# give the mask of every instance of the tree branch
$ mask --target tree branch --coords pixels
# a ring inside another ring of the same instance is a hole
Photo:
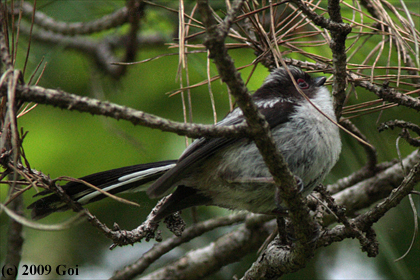
[[[330,47],[332,51],[333,59],[333,67],[334,71],[333,84],[333,93],[335,103],[334,107],[337,120],[339,120],[341,116],[342,107],[344,106],[344,102],[346,98],[346,94],[345,92],[347,85],[347,62],[346,47],[345,45],[347,36],[351,31],[351,26],[343,23],[340,10],[340,0],[328,0],[328,12],[332,21],[333,21],[344,26],[340,29],[330,30],[332,38],[330,42]]]
[[[402,170],[401,163],[397,162],[390,167],[372,177],[360,182],[333,195],[335,200],[338,205],[342,205],[346,207],[348,216],[353,216],[355,212],[368,207],[374,202],[387,197],[393,189],[400,185],[404,177],[405,172]],[[412,169],[416,163],[420,161],[420,154],[418,150],[413,152],[402,161],[402,165],[407,169]]]
[[[99,100],[67,93],[60,90],[47,89],[37,86],[17,85],[16,92],[16,99],[27,102],[37,102],[35,103],[50,105],[64,109],[90,113],[94,115],[100,115],[110,117],[119,120],[124,120],[129,121],[135,125],[140,125],[165,131],[177,133],[179,135],[185,135],[193,138],[204,137],[243,137],[247,135],[248,131],[247,127],[245,123],[231,126],[219,126],[209,125],[189,124],[171,121],[166,119],[127,107]],[[6,96],[6,90],[4,86],[0,88],[0,96]]]
[[[412,190],[415,185],[420,181],[420,152],[417,150],[403,160],[403,165],[411,171],[405,178],[400,162],[374,177],[360,183],[347,190],[342,191],[334,196],[337,203],[351,210],[350,215],[356,211],[366,208],[374,200],[376,201],[385,197],[387,198],[370,210],[352,220],[352,224],[357,228],[366,232],[366,237],[374,239],[373,232],[370,227],[386,214],[391,209],[399,204],[403,198],[407,196]],[[346,238],[352,238],[356,237],[355,232],[348,228],[342,225],[338,225],[330,230],[326,230],[318,241],[317,248],[329,245],[334,242],[338,242]],[[332,223],[335,219],[326,219],[327,224]],[[352,195],[352,199],[348,198]],[[370,199],[370,203],[366,202]],[[399,187],[395,188],[396,184]]]
[[[221,237],[205,247],[191,251],[181,258],[176,261],[139,279],[169,279],[173,278],[180,279],[201,279],[216,272],[226,265],[237,261],[241,259],[250,252],[255,252],[274,228],[274,223],[262,223],[266,219],[258,215],[251,215],[242,226],[238,229]]]
[[[180,245],[189,241],[205,233],[217,228],[230,225],[244,221],[249,214],[242,213],[240,214],[232,215],[225,217],[220,217],[195,224],[185,230],[182,234],[182,236],[170,238],[163,242],[157,244],[151,249],[148,252],[144,253],[142,257],[134,263],[119,271],[115,272],[114,276],[110,278],[114,280],[121,279],[131,279],[142,273],[155,261],[163,255]]]
[[[64,35],[87,35],[115,28],[129,22],[129,8],[125,6],[109,14],[106,15],[101,18],[94,20],[90,22],[68,22],[58,21],[51,17],[40,11],[36,11],[34,19],[34,23],[40,27],[46,30]],[[33,6],[27,2],[23,2],[22,9],[22,15],[26,18],[31,20],[33,12]]]

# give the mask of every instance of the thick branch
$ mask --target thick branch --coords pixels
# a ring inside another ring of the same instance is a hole
[[[335,98],[335,102],[334,106],[337,119],[340,119],[342,109],[346,96],[345,91],[347,84],[347,62],[346,47],[345,45],[347,36],[351,31],[351,27],[348,25],[344,25],[343,29],[335,30],[330,30],[331,32],[332,39],[330,42],[330,47],[332,51],[333,57],[333,67],[334,71],[333,86],[333,94]],[[330,16],[333,21],[339,24],[343,24],[340,9],[340,5],[338,0],[328,0],[328,11]]]
[[[64,109],[90,113],[94,115],[101,115],[111,117],[118,120],[122,119],[129,121],[135,125],[140,125],[152,128],[156,128],[164,131],[176,133],[180,135],[185,135],[194,138],[205,136],[210,137],[242,137],[247,135],[246,123],[232,126],[223,126],[188,124],[171,121],[163,118],[130,108],[111,103],[67,93],[60,90],[55,90],[47,89],[37,86],[33,86],[17,85],[16,98],[22,101],[50,105]],[[1,87],[0,96],[6,96],[5,87]]]
[[[145,253],[144,253],[142,257],[134,263],[115,273],[111,279],[117,280],[118,279],[131,279],[142,273],[155,261],[163,255],[182,244],[187,242],[199,236],[216,228],[234,224],[235,223],[242,222],[249,215],[245,213],[224,217],[220,217],[199,223],[195,224],[184,231],[181,236],[171,238],[163,242],[156,244],[152,249]]]
[[[237,261],[241,259],[247,254],[257,250],[267,237],[274,227],[273,223],[264,224],[253,221],[249,222],[248,221],[238,229],[221,237],[207,246],[196,250],[191,251],[178,260],[140,279],[201,279],[216,272],[226,265]],[[260,219],[254,215],[248,220]]]
[[[348,216],[352,216],[356,212],[362,209],[369,207],[372,203],[388,196],[392,190],[399,186],[404,178],[404,172],[401,167],[401,163],[397,162],[392,166],[370,178],[360,182],[342,191],[337,193],[333,196],[337,204],[346,207]],[[403,160],[402,164],[407,169],[413,168],[416,163],[420,161],[420,153],[416,150]]]

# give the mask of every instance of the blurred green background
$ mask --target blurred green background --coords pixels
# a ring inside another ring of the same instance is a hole
[[[48,174],[53,178],[60,176],[78,177],[105,170],[135,164],[177,158],[185,147],[185,137],[137,126],[130,123],[73,111],[62,110],[49,106],[38,105],[33,111],[19,119],[19,125],[29,132],[24,141],[24,148],[31,167]],[[42,58],[47,65],[39,85],[48,88],[59,88],[70,93],[98,98],[178,121],[183,121],[181,95],[169,97],[167,93],[179,88],[176,73],[178,66],[178,56],[169,56],[143,64],[128,66],[127,74],[117,81],[96,67],[91,58],[77,51],[68,49],[63,46],[32,42],[26,81]],[[408,249],[413,233],[413,215],[408,203],[404,203],[386,215],[375,227],[380,244],[380,255],[373,260],[360,251],[358,240],[348,240],[317,251],[316,257],[309,262],[306,268],[294,274],[286,275],[285,279],[418,279],[420,274],[420,243],[418,239],[406,259],[395,263],[394,259],[400,257]],[[110,241],[87,223],[83,223],[69,230],[58,232],[46,232],[25,228],[25,242],[23,250],[23,263],[33,264],[78,266],[81,275],[70,279],[103,279],[111,276],[113,272],[137,260],[154,242],[142,243],[109,251]],[[395,145],[398,131],[388,131],[378,135],[376,128],[377,123],[393,119],[418,120],[418,114],[398,106],[382,113],[375,113],[352,120],[377,148],[380,162],[397,157]],[[91,212],[110,227],[115,221],[124,229],[133,229],[143,221],[154,204],[144,193],[122,195],[123,197],[141,203],[141,208],[124,205],[109,199],[89,205]],[[88,21],[102,16],[124,5],[124,1],[58,1],[38,1],[38,9],[62,21]],[[327,183],[331,183],[342,177],[350,174],[365,164],[365,157],[359,144],[349,136],[342,134],[343,148],[341,159],[327,179]],[[150,8],[142,26],[142,34],[157,32],[170,37],[177,22],[177,15]],[[210,124],[214,121],[208,89],[207,85],[191,90],[194,122]],[[204,246],[235,227],[216,230],[200,237],[166,255],[153,266],[157,267],[180,256],[188,250]],[[188,63],[191,85],[206,79],[206,55],[189,55]],[[256,258],[256,252],[247,256],[239,263],[229,265],[211,279],[230,279],[234,275],[242,275]],[[229,111],[228,93],[225,86],[218,81],[212,83],[218,121]],[[136,61],[175,51],[164,46],[140,46]],[[3,212],[0,217],[0,264],[4,263],[8,217]],[[253,50],[231,50],[236,66],[246,65],[255,59]],[[262,66],[258,66],[248,85],[250,90],[256,90],[269,72]],[[203,207],[198,209],[200,220],[229,213],[229,211],[213,207]],[[50,224],[65,220],[75,214],[70,212],[53,214],[40,222]],[[22,69],[25,58],[27,38],[20,37],[17,67]],[[350,104],[375,99],[373,95],[358,89],[358,99],[351,97]],[[400,147],[403,156],[409,154],[413,149],[400,140]],[[33,192],[25,194],[25,205],[33,203]],[[0,193],[3,202],[7,192],[7,186],[1,186]],[[241,71],[243,79],[247,79],[251,68]],[[191,224],[190,214],[188,209],[183,216]],[[366,55],[367,49],[357,54],[362,59]],[[163,229],[164,238],[172,235]],[[218,74],[211,64],[212,75]],[[124,27],[113,32],[125,32]],[[415,198],[418,207],[419,198]],[[177,9],[175,1],[172,6]]]

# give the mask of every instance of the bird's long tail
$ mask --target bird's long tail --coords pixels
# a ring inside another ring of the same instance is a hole
[[[175,165],[176,160],[171,160],[152,163],[129,166],[97,173],[80,178],[80,179],[97,187],[109,193],[114,194],[125,192],[145,191],[147,183],[152,182],[161,176]],[[51,194],[36,201],[27,207],[32,210],[32,219],[37,220],[47,216],[54,212],[68,210],[69,208],[58,196],[49,190],[45,190],[34,196],[46,195]],[[69,182],[61,188],[75,201],[81,204],[86,204],[103,199],[107,196],[83,183],[75,182]]]

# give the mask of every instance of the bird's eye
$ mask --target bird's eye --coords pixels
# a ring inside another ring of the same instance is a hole
[[[309,86],[308,84],[304,79],[300,78],[299,78],[297,81],[298,86],[302,89],[306,89],[310,87]]]

